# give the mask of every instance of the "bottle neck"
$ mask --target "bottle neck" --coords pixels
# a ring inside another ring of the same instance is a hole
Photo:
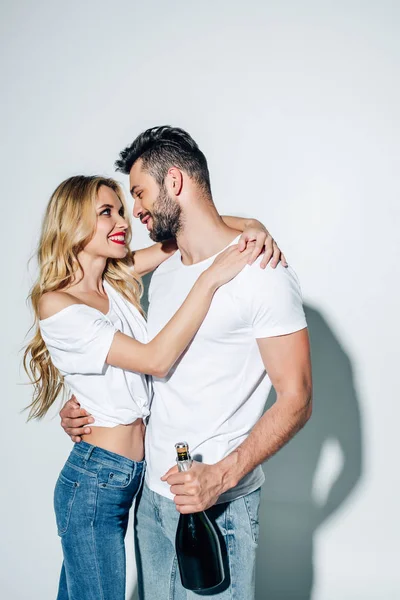
[[[187,471],[191,468],[193,460],[190,457],[183,459],[177,459],[177,460],[178,469],[180,472]]]
[[[177,462],[179,471],[188,471],[192,465],[192,461],[187,442],[178,442],[175,446],[177,453]]]

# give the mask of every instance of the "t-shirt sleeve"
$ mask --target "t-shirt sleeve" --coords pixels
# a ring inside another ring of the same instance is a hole
[[[297,276],[291,267],[285,268],[279,265],[274,270],[269,266],[261,270],[258,260],[254,265],[247,267],[247,285],[243,285],[241,293],[246,311],[245,317],[246,321],[252,328],[255,338],[273,337],[293,333],[307,327],[302,302],[301,290]]]
[[[54,366],[65,373],[72,374],[76,373],[83,374],[101,374],[105,367],[105,362],[117,329],[101,312],[85,305],[76,304],[67,307],[54,315],[39,322],[40,330]]]

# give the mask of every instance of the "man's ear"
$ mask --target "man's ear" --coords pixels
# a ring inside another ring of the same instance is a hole
[[[167,188],[168,193],[173,197],[177,197],[181,194],[183,187],[183,174],[179,168],[175,167],[171,167],[168,171],[167,175],[165,179],[165,184]]]

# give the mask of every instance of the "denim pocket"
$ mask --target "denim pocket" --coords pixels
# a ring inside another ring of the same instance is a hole
[[[244,502],[249,520],[253,540],[255,544],[258,544],[259,530],[259,514],[260,494],[260,490],[257,490],[243,497]]]
[[[120,470],[112,468],[107,467],[103,467],[98,474],[98,482],[100,487],[110,489],[123,489],[128,487],[132,480],[132,475]]]
[[[68,479],[61,472],[57,481],[54,492],[54,507],[58,532],[58,535],[62,536],[67,531],[73,505],[77,489],[79,486],[79,482]]]

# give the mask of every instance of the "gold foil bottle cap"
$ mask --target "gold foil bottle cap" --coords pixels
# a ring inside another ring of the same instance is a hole
[[[187,442],[179,442],[175,444],[175,449],[176,447],[177,452],[187,452],[189,448],[189,447]]]
[[[190,460],[189,447],[187,442],[180,442],[175,444],[175,446],[177,453],[177,460],[180,461],[186,460]]]

